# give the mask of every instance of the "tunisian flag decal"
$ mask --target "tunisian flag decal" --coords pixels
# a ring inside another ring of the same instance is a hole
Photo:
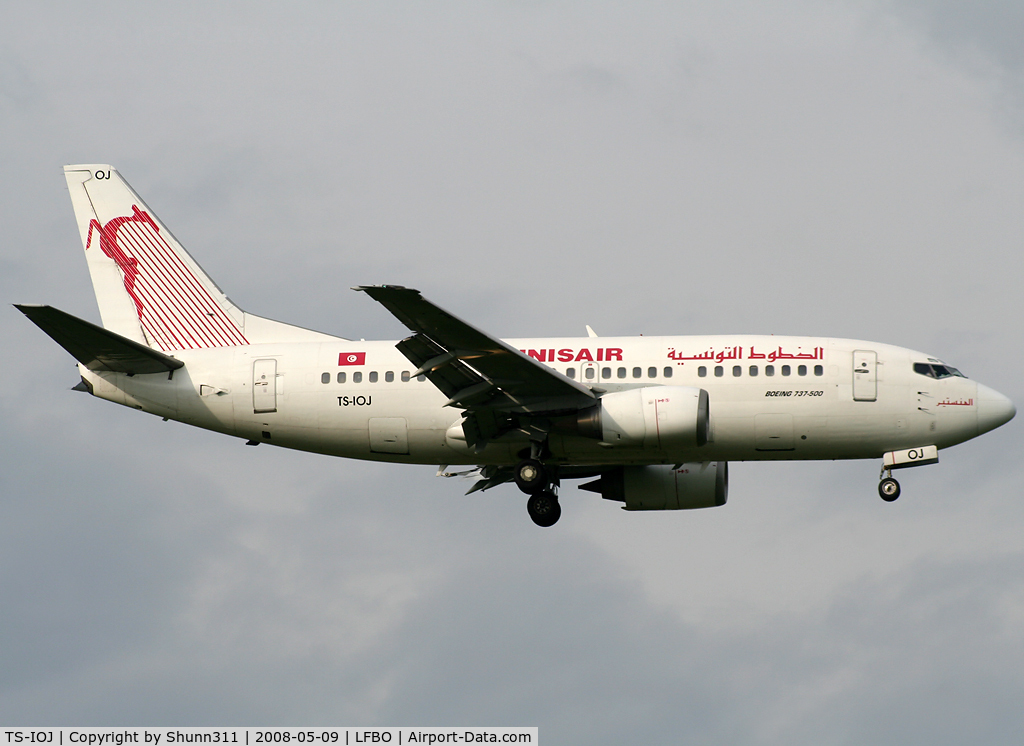
[[[344,352],[339,355],[338,366],[357,365],[365,365],[366,352]]]

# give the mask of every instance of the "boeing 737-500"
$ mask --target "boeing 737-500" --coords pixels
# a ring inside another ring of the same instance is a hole
[[[266,444],[349,458],[440,466],[438,475],[475,475],[470,493],[513,481],[527,496],[528,515],[540,526],[552,526],[561,514],[558,492],[563,480],[589,480],[579,486],[633,510],[673,510],[721,506],[727,501],[729,461],[840,459],[881,459],[880,496],[890,502],[901,494],[891,470],[937,463],[939,451],[1001,426],[1016,415],[1012,401],[935,357],[909,349],[859,340],[787,336],[596,337],[535,339],[499,339],[442,310],[413,289],[391,285],[356,287],[392,313],[412,334],[401,341],[353,341],[249,314],[231,302],[120,175],[110,165],[71,165],[64,169],[102,320],[101,327],[46,305],[16,306],[76,359],[82,381],[74,388],[137,410],[243,439],[249,445]]]

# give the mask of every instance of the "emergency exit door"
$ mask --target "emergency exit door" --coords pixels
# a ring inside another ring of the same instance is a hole
[[[877,397],[877,355],[874,351],[856,350],[853,354],[853,400],[858,401],[875,401]]]

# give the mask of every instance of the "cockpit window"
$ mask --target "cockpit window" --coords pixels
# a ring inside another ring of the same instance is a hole
[[[933,363],[914,363],[913,366],[915,373],[937,379],[941,379],[951,377],[956,377],[967,378],[958,370],[948,365]]]

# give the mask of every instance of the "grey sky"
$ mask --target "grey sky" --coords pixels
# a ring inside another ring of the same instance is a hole
[[[2,160],[0,299],[46,303],[99,320],[60,166],[78,162],[112,162],[233,299],[249,311],[351,337],[398,338],[403,328],[351,285],[405,283],[475,324],[504,336],[665,333],[806,333],[877,340],[927,350],[1019,402],[1024,402],[1020,242],[1024,227],[1024,84],[1019,47],[1024,19],[1011,3],[577,3],[305,4],[300,5],[9,4],[0,31],[0,152]],[[77,380],[71,358],[10,307],[0,317],[5,362],[0,414],[0,722],[37,724],[263,724],[538,725],[545,743],[1019,743],[1024,735],[1024,555],[1019,422],[942,454],[942,464],[901,475],[905,496],[888,506],[875,496],[878,463],[733,464],[729,505],[709,512],[633,515],[568,486],[558,526],[537,530],[512,486],[465,498],[465,483],[433,478],[433,469],[348,462],[261,447],[147,417],[68,391]]]

